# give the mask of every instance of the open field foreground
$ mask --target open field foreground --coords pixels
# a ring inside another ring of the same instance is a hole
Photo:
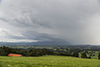
[[[94,59],[84,59],[72,57],[60,56],[49,56],[35,57],[10,57],[0,56],[0,67],[100,67],[100,60]]]

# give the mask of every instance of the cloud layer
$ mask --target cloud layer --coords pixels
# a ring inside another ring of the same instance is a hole
[[[33,42],[42,41],[50,41],[56,39],[64,40],[73,44],[100,44],[100,25],[99,27],[100,23],[100,4],[99,0],[28,0],[2,0],[0,4],[0,36],[1,40],[0,41],[10,41],[14,42],[19,41],[35,41]]]

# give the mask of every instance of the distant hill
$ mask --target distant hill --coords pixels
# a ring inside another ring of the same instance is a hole
[[[65,41],[57,40],[55,41],[45,41],[33,42],[0,42],[0,43],[1,46],[6,45],[4,46],[9,45],[69,45],[71,44]]]

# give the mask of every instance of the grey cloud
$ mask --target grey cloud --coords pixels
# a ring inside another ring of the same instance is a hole
[[[23,39],[36,40],[41,41],[52,40],[56,39],[55,40],[59,39],[60,40],[64,40],[73,43],[88,43],[92,44],[91,40],[92,41],[93,41],[92,38],[93,38],[88,28],[90,24],[91,17],[95,16],[97,13],[99,16],[100,12],[100,8],[99,10],[100,5],[98,4],[100,4],[99,0],[37,0],[39,1],[33,0],[28,1],[26,0],[14,0],[16,1],[10,0],[9,2],[5,0],[3,0],[0,9],[4,11],[1,13],[4,13],[3,16],[0,16],[0,20],[4,22],[2,23],[6,23],[11,26],[12,26],[12,29],[11,28],[9,29],[8,27],[8,31],[9,30],[11,29],[13,33],[13,34],[9,33],[8,37],[14,39]],[[19,36],[13,35],[15,33],[18,32],[23,36]],[[3,4],[7,3],[6,4],[6,5]]]

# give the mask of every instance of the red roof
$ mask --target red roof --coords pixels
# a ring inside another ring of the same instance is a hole
[[[8,56],[17,57],[21,57],[23,55],[19,54],[14,54],[10,53],[9,55],[8,53]]]

